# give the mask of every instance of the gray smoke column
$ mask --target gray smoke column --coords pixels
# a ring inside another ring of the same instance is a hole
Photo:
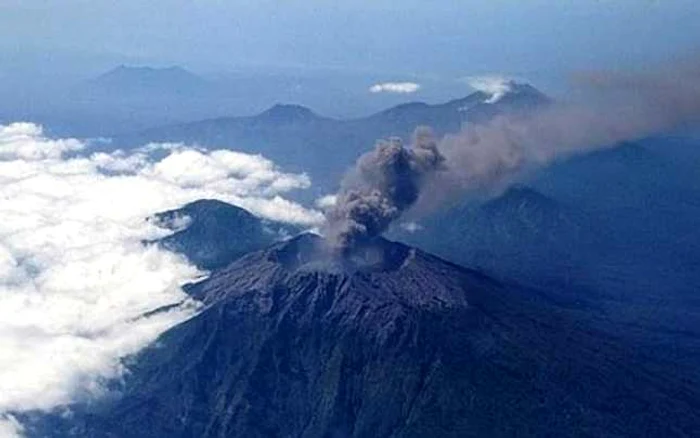
[[[444,158],[440,153],[431,130],[419,127],[414,135],[412,146],[405,147],[399,139],[378,142],[375,149],[361,156],[354,167],[343,180],[336,204],[328,212],[324,233],[331,244],[342,250],[367,241],[383,233],[393,221],[399,217],[418,200],[422,187],[436,173],[444,169]]]
[[[345,248],[380,234],[408,210],[416,214],[433,209],[452,199],[462,199],[468,195],[496,195],[531,172],[574,155],[616,146],[621,142],[637,140],[654,134],[700,123],[700,63],[653,74],[626,74],[600,73],[579,75],[579,83],[584,85],[585,103],[554,103],[529,112],[502,114],[485,123],[465,125],[459,133],[447,135],[437,144],[428,130],[418,129],[412,147],[404,148],[399,141],[382,142],[372,151],[361,157],[354,168],[343,181],[336,205],[327,214],[326,236],[338,247]]]

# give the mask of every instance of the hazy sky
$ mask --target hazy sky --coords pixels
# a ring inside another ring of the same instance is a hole
[[[355,0],[351,1],[301,0],[0,0],[0,50],[14,54],[67,53],[82,57],[140,59],[146,62],[184,65],[196,70],[229,69],[247,65],[303,66],[403,72],[451,74],[503,71],[511,73],[566,71],[590,67],[621,67],[666,57],[688,54],[700,44],[700,3],[696,0],[527,0]]]

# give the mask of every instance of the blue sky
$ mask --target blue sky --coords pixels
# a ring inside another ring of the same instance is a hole
[[[452,0],[418,1],[358,0],[341,2],[325,0],[266,0],[244,1],[205,0],[128,0],[114,1],[92,0],[0,0],[0,50],[21,56],[32,53],[70,53],[84,57],[119,57],[151,63],[178,64],[201,70],[234,69],[243,66],[294,66],[432,74],[471,74],[496,71],[522,75],[566,72],[589,68],[612,68],[633,66],[670,57],[687,56],[700,44],[700,4],[695,0]]]

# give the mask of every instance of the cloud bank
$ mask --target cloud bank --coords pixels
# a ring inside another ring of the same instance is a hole
[[[417,92],[420,89],[421,85],[413,82],[388,82],[384,83],[379,83],[371,86],[368,90],[372,93],[386,93],[405,94],[409,94]]]
[[[24,431],[24,427],[12,416],[0,415],[0,438],[14,438],[21,437]]]
[[[165,330],[191,317],[199,307],[182,292],[181,285],[203,276],[182,257],[141,242],[162,237],[172,232],[144,219],[157,212],[175,208],[204,197],[235,203],[265,218],[307,226],[317,225],[323,216],[286,199],[282,195],[290,190],[307,188],[310,184],[308,176],[285,173],[264,157],[223,150],[206,151],[177,144],[153,144],[132,152],[90,153],[88,144],[74,139],[48,139],[39,127],[32,124],[20,123],[0,127],[0,317],[0,436],[18,435],[22,429],[10,414],[29,410],[49,410],[82,398],[103,394],[105,380],[119,377],[123,370],[122,357],[139,351]],[[176,305],[166,311],[148,313],[168,305]]]

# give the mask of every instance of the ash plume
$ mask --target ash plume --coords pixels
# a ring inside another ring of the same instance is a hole
[[[597,73],[578,76],[578,83],[586,100],[582,103],[558,102],[529,113],[513,113],[499,116],[486,123],[465,125],[459,133],[446,135],[438,145],[450,171],[441,173],[425,190],[430,190],[431,196],[421,197],[424,202],[417,208],[429,211],[447,200],[469,194],[496,195],[534,171],[576,155],[617,146],[624,142],[638,140],[652,135],[695,125],[700,123],[700,65],[695,67],[677,68],[654,74],[635,74]]]
[[[649,74],[590,73],[578,76],[578,85],[583,86],[585,103],[553,103],[528,113],[511,113],[498,116],[485,123],[465,125],[459,133],[447,135],[437,143],[429,128],[419,128],[410,147],[404,147],[399,140],[379,142],[375,149],[363,155],[342,182],[336,203],[326,214],[325,235],[334,246],[345,249],[381,234],[397,219],[410,210],[412,214],[425,213],[453,199],[463,199],[468,195],[493,196],[527,176],[531,172],[574,155],[611,147],[659,133],[694,125],[700,122],[700,62]]]
[[[399,217],[417,201],[423,185],[437,172],[444,169],[444,158],[440,153],[431,130],[424,128],[417,128],[411,146],[405,147],[399,138],[378,142],[375,149],[361,156],[354,167],[343,179],[336,203],[327,213],[327,220],[324,234],[334,246],[343,249],[371,239],[383,233],[393,221]]]

